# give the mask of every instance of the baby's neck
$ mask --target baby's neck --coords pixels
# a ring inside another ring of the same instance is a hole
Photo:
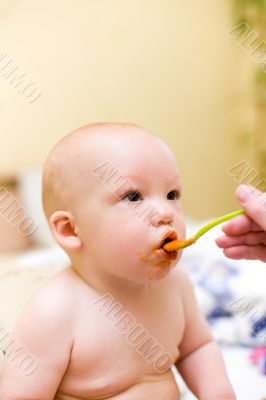
[[[154,283],[137,283],[102,272],[103,273],[93,273],[76,265],[72,265],[73,271],[90,287],[100,294],[104,294],[109,293],[115,298],[120,301],[129,300],[130,298],[134,299],[142,297],[150,292],[154,285]]]

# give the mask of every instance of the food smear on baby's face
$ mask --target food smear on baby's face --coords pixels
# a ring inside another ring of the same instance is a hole
[[[148,280],[159,279],[167,274],[169,270],[173,268],[176,263],[179,254],[176,250],[168,252],[162,248],[167,243],[178,238],[177,232],[173,228],[169,228],[160,236],[159,240],[157,239],[155,243],[144,250],[139,251],[135,254],[138,258],[144,265]]]
[[[162,249],[163,248],[158,248],[158,246],[153,246],[150,250],[146,251],[141,251],[137,253],[137,255],[140,261],[144,263],[148,267],[147,272],[147,277],[149,281],[153,280],[155,273],[155,269],[159,269],[164,270],[169,269],[173,263],[177,258],[178,254],[178,252],[174,251],[169,253]]]
[[[154,254],[152,250],[148,251],[142,251],[137,253],[138,258],[141,262],[145,263],[145,267],[148,267],[146,271],[148,281],[152,281],[152,280],[156,279],[156,271],[161,270],[161,271],[165,270],[165,272],[171,267],[172,261],[161,259],[157,256],[159,255]]]

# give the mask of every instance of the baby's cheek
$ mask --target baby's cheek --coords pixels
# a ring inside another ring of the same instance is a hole
[[[151,234],[148,225],[137,215],[135,215],[134,211],[124,205],[118,208],[114,208],[102,216],[96,227],[99,237],[94,239],[96,242],[100,241],[99,246],[102,250],[102,256],[106,257],[108,255],[118,262],[122,261],[125,262],[127,258],[135,255],[147,247],[151,242]]]
[[[149,239],[150,235],[146,226],[135,216],[131,217],[133,218],[127,220],[120,228],[117,232],[117,237],[119,238],[119,242],[118,242],[120,254],[122,254],[126,257],[136,254],[136,252],[143,250],[149,243]]]
[[[184,240],[186,237],[186,226],[185,219],[183,215],[179,215],[176,220],[174,228],[176,229],[178,236],[178,237],[180,240]]]

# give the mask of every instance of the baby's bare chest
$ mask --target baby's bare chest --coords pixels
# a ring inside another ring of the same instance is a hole
[[[157,301],[153,301],[143,304],[136,302],[134,306],[127,307],[114,299],[109,293],[95,298],[88,297],[83,299],[81,308],[77,312],[77,325],[75,329],[75,340],[68,368],[60,386],[69,391],[73,390],[82,397],[90,399],[90,394],[96,398],[105,393],[117,393],[137,384],[147,377],[163,376],[178,357],[179,353],[178,347],[183,335],[184,327],[184,315],[181,302],[177,295],[173,302],[158,297]]]

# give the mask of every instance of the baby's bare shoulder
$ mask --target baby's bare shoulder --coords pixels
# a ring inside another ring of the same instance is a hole
[[[32,373],[25,375],[12,363],[5,362],[2,376],[0,380],[0,398],[17,398],[18,392],[21,398],[36,398],[40,399],[54,398],[57,389],[69,363],[74,340],[75,313],[73,312],[75,303],[70,290],[70,278],[67,272],[63,272],[54,277],[37,291],[26,304],[23,309],[12,330],[12,334],[17,346],[20,346],[28,357],[30,356],[36,363],[36,370]],[[13,382],[17,383],[15,388]]]
[[[70,282],[69,275],[67,270],[63,270],[55,275],[47,282],[36,291],[30,299],[27,306],[33,306],[38,304],[42,311],[47,310],[55,313],[59,311],[62,312],[65,307],[67,307],[72,295],[72,292],[68,290],[70,286]]]
[[[22,324],[26,326],[29,321],[32,324],[34,320],[36,324],[40,323],[44,329],[47,324],[47,329],[54,325],[54,327],[61,327],[68,330],[65,332],[71,334],[71,326],[75,324],[75,318],[77,314],[77,305],[79,302],[80,293],[79,288],[80,285],[79,280],[75,279],[75,275],[71,273],[70,268],[67,268],[53,276],[53,277],[36,291],[30,298],[24,306],[15,325],[15,327]]]
[[[41,327],[43,331],[47,330],[48,331],[52,328],[60,330],[60,326],[65,328],[70,322],[70,317],[73,315],[71,311],[73,307],[71,300],[71,295],[67,288],[69,286],[64,271],[62,271],[47,282],[35,292],[24,306],[15,324],[14,329],[17,330],[26,329],[30,331],[33,325]],[[26,333],[30,335],[30,332]]]

